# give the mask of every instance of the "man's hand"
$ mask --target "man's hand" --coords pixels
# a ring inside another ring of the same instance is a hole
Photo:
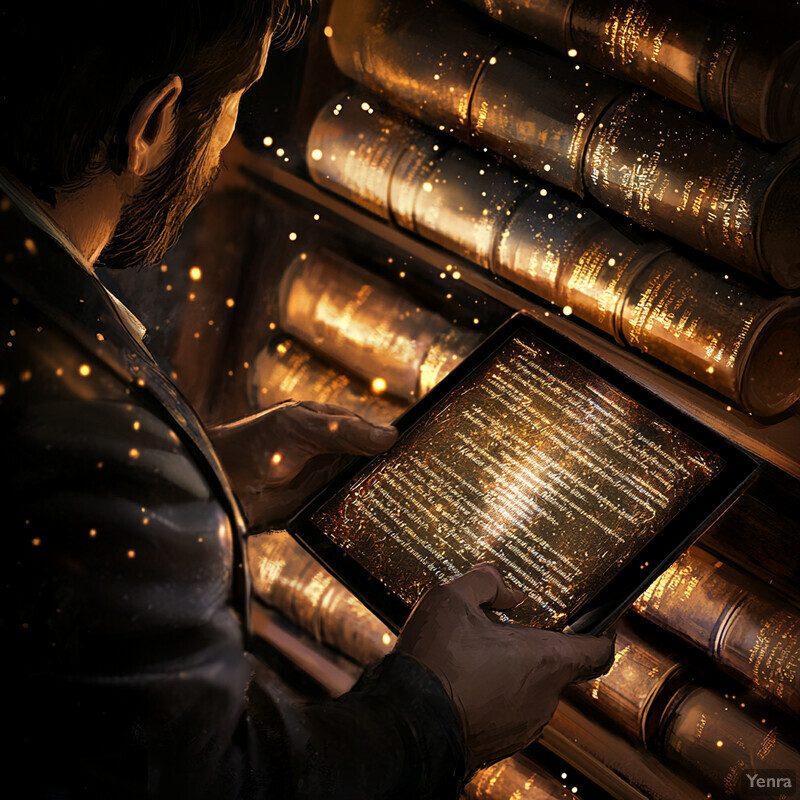
[[[396,442],[397,430],[390,426],[374,426],[350,411],[338,406],[307,401],[285,403],[238,421],[209,429],[209,434],[242,505],[250,528],[263,530],[284,521],[347,464],[352,456],[380,454]]]
[[[413,656],[434,672],[444,684],[462,718],[472,770],[518,751],[536,738],[555,712],[561,691],[569,683],[594,677],[606,671],[613,661],[614,649],[612,637],[567,634],[489,620],[484,609],[510,609],[522,601],[524,595],[506,587],[499,572],[492,565],[482,564],[448,584],[431,589],[421,598],[400,634],[395,650]]]

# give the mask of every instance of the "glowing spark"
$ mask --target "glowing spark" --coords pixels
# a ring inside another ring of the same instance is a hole
[[[264,146],[267,147],[271,147],[274,141],[272,137],[270,136],[265,136],[262,141]]]
[[[323,157],[323,153],[321,149],[316,148],[311,151],[311,156],[312,160],[316,161],[320,161]]]
[[[85,377],[89,375],[91,371],[90,367],[86,364],[82,364],[81,366],[80,364],[79,371],[78,369],[80,375]]]
[[[195,281],[199,281],[202,277],[202,272],[199,267],[195,266],[190,269],[190,278]]]
[[[385,391],[387,387],[387,384],[384,378],[377,377],[372,380],[371,387],[373,392],[379,394]]]

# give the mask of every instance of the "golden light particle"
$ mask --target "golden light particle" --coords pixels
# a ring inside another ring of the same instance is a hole
[[[97,340],[100,342],[104,341],[104,337],[103,334],[99,333],[97,333],[96,336]]]
[[[95,538],[97,534],[97,530],[93,528],[89,530],[89,535],[91,538]]]
[[[167,272],[168,268],[169,267],[165,264],[161,264],[163,265],[160,265],[160,271],[164,273]]]
[[[452,276],[454,280],[459,280],[461,277],[461,273],[457,270],[452,273]]]
[[[432,192],[433,188],[432,184],[427,181],[422,184],[423,191],[428,192],[428,193]]]
[[[382,637],[382,643],[387,646],[391,644],[391,635],[388,633],[384,633]]]
[[[732,406],[728,405],[727,407],[726,405],[726,411],[728,411],[728,412],[732,411]]]
[[[479,325],[479,317],[478,319],[477,317],[473,319],[473,323],[477,325],[478,323]]]
[[[282,148],[278,148],[276,151],[276,155],[280,157],[284,156],[285,150]]]
[[[289,240],[291,241],[295,241],[297,238],[297,233],[295,232],[290,232],[288,236]]]
[[[127,557],[131,559],[133,559],[135,556],[135,551],[131,549],[132,550],[127,551]]]
[[[325,37],[330,38],[333,36],[333,29],[330,25],[326,25],[323,30]]]
[[[276,329],[276,325],[274,322],[270,322],[268,326],[269,330],[274,330]]]
[[[133,459],[137,459],[140,455],[139,449],[135,448],[131,448],[128,453],[129,457]]]
[[[230,297],[226,299],[226,306],[230,308],[234,307],[235,303],[234,299]]]
[[[573,311],[572,307],[568,305],[565,305],[562,310],[564,315],[567,316],[572,315]]]
[[[85,377],[89,375],[91,371],[89,365],[85,364],[81,364],[78,371],[81,376]]]
[[[273,143],[273,138],[270,136],[265,136],[262,141],[263,145],[266,147],[271,147]]]
[[[313,218],[315,221],[319,221],[320,217],[321,216],[317,213],[316,212],[313,216]]]
[[[386,381],[381,377],[377,377],[372,380],[371,385],[372,391],[379,394],[385,391],[387,387]]]
[[[244,361],[243,364],[243,368],[248,370],[250,365],[248,361]]]
[[[495,65],[497,62],[497,60],[495,56],[492,56],[489,60],[489,64],[491,65]]]
[[[137,420],[132,423],[133,430],[137,431],[140,429],[141,425],[140,421]]]
[[[25,370],[20,374],[20,379],[23,383],[29,381],[32,377],[32,372],[29,370]],[[4,391],[4,387],[0,391],[1,395]]]
[[[573,57],[573,58],[577,56],[577,50],[573,48],[572,48],[568,50],[567,54],[569,57]]]
[[[438,74],[434,74],[433,78],[438,81],[439,79],[440,81],[440,75]]]
[[[715,368],[713,366],[709,366],[706,370],[706,371],[708,374],[712,374],[715,372]]]
[[[38,250],[34,241],[27,237],[24,241],[25,248],[30,254],[35,255],[37,254]]]
[[[104,466],[104,462],[102,461],[98,461],[96,465],[97,470],[98,469],[102,469]]]
[[[199,281],[202,277],[202,272],[200,268],[195,266],[190,269],[190,278],[195,281]]]
[[[542,188],[539,193],[540,193],[541,196],[547,196],[548,193],[546,189]]]
[[[282,457],[281,453],[277,452],[275,452],[272,456],[272,460],[271,458],[272,463],[276,465],[280,463],[282,459]]]
[[[545,171],[549,172],[551,169],[551,165],[549,164],[545,164],[543,167],[544,171]]]
[[[39,546],[41,543],[41,539],[37,537],[32,539],[32,545],[35,546]]]
[[[193,338],[198,339],[200,338],[200,334],[197,330],[193,335]]]
[[[577,119],[578,121],[582,121],[585,117],[585,113],[583,112],[579,112],[577,115]]]
[[[137,381],[137,385],[141,387],[144,387],[146,384],[145,380],[142,378],[138,378]]]
[[[63,368],[60,367],[55,370],[55,374],[60,377],[63,376],[64,372]]]
[[[612,267],[616,265],[616,260],[612,257],[613,258],[609,258],[608,262],[609,266],[613,266]]]
[[[6,389],[5,384],[1,383],[0,384],[0,396],[2,396],[6,393]]]
[[[143,517],[142,522],[143,525],[148,525],[149,523],[149,517]]]
[[[279,343],[276,347],[276,350],[281,354],[285,354],[288,350],[287,346],[283,343]]]
[[[723,743],[724,744],[722,740],[718,740],[715,745],[719,748],[723,747]]]
[[[316,161],[320,161],[323,157],[323,153],[321,149],[316,148],[311,151],[311,156],[312,160]]]
[[[406,277],[406,273],[405,271],[401,271],[398,276],[402,279]]]

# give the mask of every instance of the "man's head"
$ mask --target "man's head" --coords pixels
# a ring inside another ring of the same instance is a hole
[[[110,245],[102,252],[101,263],[116,267],[157,261],[177,236],[188,213],[212,183],[218,169],[220,152],[232,135],[241,94],[261,75],[271,38],[291,39],[291,30],[305,15],[296,13],[305,0],[173,0],[169,2],[139,1],[124,24],[114,15],[76,10],[75,4],[18,3],[0,13],[0,164],[50,206],[59,194],[77,190],[101,176],[115,175],[124,196],[121,217]]]

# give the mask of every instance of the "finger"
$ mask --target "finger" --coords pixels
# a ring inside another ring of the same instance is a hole
[[[559,644],[560,656],[569,676],[569,682],[593,678],[605,673],[610,667],[613,662],[615,650],[614,639],[606,635],[562,634]]]
[[[479,606],[487,606],[500,610],[513,608],[523,600],[525,595],[518,590],[509,588],[505,583],[499,571],[492,564],[479,564],[463,575],[448,584],[449,590],[459,595],[470,603]]]
[[[349,413],[332,413],[317,411],[307,407],[303,403],[295,412],[297,422],[301,427],[308,446],[316,454],[329,454],[373,455],[383,452],[396,441],[399,432],[392,426],[375,426],[355,414]]]

